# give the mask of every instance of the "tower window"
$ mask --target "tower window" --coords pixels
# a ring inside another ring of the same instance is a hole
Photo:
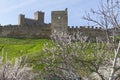
[[[60,16],[57,17],[60,21],[61,17]]]

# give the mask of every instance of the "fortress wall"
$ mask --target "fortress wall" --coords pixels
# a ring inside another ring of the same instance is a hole
[[[37,36],[41,38],[49,38],[51,34],[51,28],[50,27],[52,26],[48,25],[44,25],[46,26],[40,26],[42,27],[38,26],[34,28],[32,27],[28,30],[31,31],[31,36],[33,37]]]
[[[51,24],[46,24],[43,26],[27,26],[21,27],[16,25],[12,26],[13,25],[9,26],[5,26],[1,28],[0,29],[0,33],[1,31],[0,35],[1,37],[1,35],[5,37],[21,37],[36,38],[43,38],[41,37],[45,38],[43,37],[47,38],[50,37],[51,33]],[[88,26],[89,27],[79,26],[70,26],[72,27],[68,26],[68,31],[71,35],[72,34],[76,32],[79,32],[83,34],[81,35],[92,36],[94,37],[99,36],[103,36],[104,35],[104,31],[100,28],[95,28]]]
[[[12,31],[13,33],[13,29],[7,28],[2,28],[2,35],[3,37],[7,37],[7,35],[11,33]]]
[[[18,18],[18,25],[21,26],[36,26],[38,23],[38,21],[33,19],[27,18],[25,18],[25,15],[21,14],[20,14]]]
[[[50,24],[46,24],[43,26],[26,26],[22,27],[18,26],[11,26],[13,25],[9,26],[4,26],[0,28],[0,33],[1,31],[0,36],[5,37],[17,37],[21,38],[19,37],[33,38],[46,38],[50,37],[51,33],[51,25]]]
[[[98,37],[104,37],[105,35],[105,30],[99,27],[89,26],[68,26],[68,18],[67,9],[60,11],[52,11],[51,16],[51,22],[53,23],[49,24],[45,24],[44,21],[44,12],[40,12],[38,11],[34,13],[34,19],[25,18],[25,15],[21,14],[19,16],[18,21],[18,25],[8,25],[0,27],[0,36],[7,37],[16,37],[21,38],[19,37],[34,38],[50,38],[52,31],[55,30],[58,32],[67,32],[67,30],[69,34],[73,34],[77,32],[81,33],[82,36],[87,36],[95,38]]]
[[[7,37],[7,33],[8,34],[13,31],[13,28],[15,28],[11,25],[5,25],[7,26],[3,26],[2,29],[2,36]]]
[[[37,25],[37,21],[32,19],[26,18],[25,19],[25,25],[28,26],[33,26]]]
[[[26,18],[24,14],[20,14],[18,17],[18,25],[25,26],[36,26],[41,24],[44,25],[44,12],[38,11],[34,13],[34,19]]]
[[[87,38],[88,36],[87,41],[91,41],[96,42],[96,39],[99,39],[100,43],[101,41],[105,41],[105,43],[107,39],[106,34],[104,29],[100,29],[96,28],[92,29],[93,28],[87,28],[81,27],[83,28],[68,28],[68,33],[72,35],[76,35],[77,33],[81,36],[87,36]]]
[[[83,28],[90,29],[101,29],[99,30],[103,29],[101,27],[89,26],[68,26],[68,29],[79,29]]]
[[[2,36],[2,26],[0,26],[0,36]]]
[[[30,28],[26,26],[22,27],[19,27],[15,28],[13,32],[10,33],[12,34],[8,34],[8,36],[17,37],[26,37],[26,38],[30,36],[30,32],[32,32],[28,29]]]
[[[25,30],[20,28],[23,28],[18,26],[19,25],[14,25],[12,26],[3,26],[2,29],[1,33],[2,31],[2,36],[5,37],[15,37],[13,36],[19,33],[20,34],[27,31],[23,31]],[[26,30],[27,30],[27,29],[26,28]],[[21,30],[21,31],[20,32],[20,30]],[[18,36],[19,38],[19,35]]]
[[[96,38],[97,37],[101,37],[105,38],[106,36],[106,34],[104,30],[100,28],[98,28],[94,27],[96,28],[91,27],[93,28],[87,27],[88,28],[83,27],[83,26],[78,28],[77,26],[75,29],[74,25],[73,27],[69,27],[68,30],[69,34],[71,34],[79,32],[82,36],[86,36]]]

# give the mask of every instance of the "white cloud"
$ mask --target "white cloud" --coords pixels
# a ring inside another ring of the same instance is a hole
[[[35,0],[26,0],[24,1],[23,1],[20,3],[15,2],[15,6],[14,3],[12,6],[8,6],[3,9],[2,8],[2,13],[7,13],[12,11],[23,7],[31,4],[35,2]]]

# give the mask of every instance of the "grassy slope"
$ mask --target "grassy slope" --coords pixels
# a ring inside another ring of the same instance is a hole
[[[22,39],[8,38],[0,38],[0,55],[2,55],[2,48],[4,48],[4,53],[7,53],[8,54],[8,58],[11,59],[15,57],[18,57],[23,56],[27,54],[31,54],[39,52],[43,49],[44,45],[44,43],[49,42],[50,42],[50,40],[44,39]]]
[[[39,61],[44,58],[45,60],[47,56],[48,57],[51,55],[46,55],[43,53],[41,54],[42,49],[44,48],[44,44],[47,43],[51,43],[50,40],[44,39],[23,39],[7,38],[0,38],[0,55],[2,55],[2,48],[4,48],[4,52],[6,53],[7,52],[9,60],[10,59],[14,59],[14,57],[18,57],[28,55],[28,61],[29,63],[33,63],[33,65],[34,69],[39,70],[40,68],[40,70],[44,68],[45,65],[44,64],[40,64]],[[85,58],[89,60],[90,59],[89,54],[92,53],[97,53],[97,50],[99,51],[99,49],[97,49],[96,44],[95,46],[94,43],[90,43],[92,44],[87,45],[85,49],[84,47],[84,50],[81,48],[81,50],[77,51],[79,52],[80,51],[83,50],[82,51],[85,51],[86,55],[85,55],[86,57]],[[101,46],[99,48],[104,49],[105,46],[100,44]],[[82,46],[84,46],[84,44],[79,44]]]

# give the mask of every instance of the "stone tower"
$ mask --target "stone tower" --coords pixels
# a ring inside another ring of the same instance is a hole
[[[61,11],[52,11],[51,16],[52,21],[50,22],[52,22],[51,25],[52,31],[56,30],[54,31],[59,32],[66,32],[68,27],[68,18],[67,7],[65,10]]]
[[[44,12],[38,11],[34,13],[34,19],[38,21],[36,22],[39,24],[44,24]]]
[[[25,15],[21,14],[18,16],[18,25],[20,25],[24,26],[25,20]]]

